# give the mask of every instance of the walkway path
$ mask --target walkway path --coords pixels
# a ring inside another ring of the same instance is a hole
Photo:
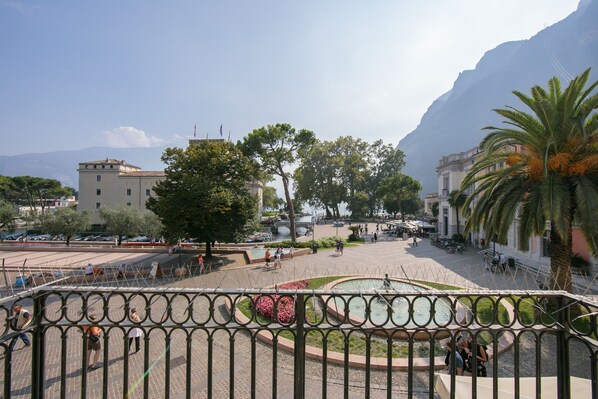
[[[205,275],[174,281],[169,285],[179,287],[260,288],[292,280],[321,276],[335,276],[351,274],[364,274],[381,276],[385,273],[397,278],[434,281],[466,288],[484,288],[504,290],[535,289],[537,276],[517,270],[494,274],[484,269],[481,256],[473,251],[463,254],[450,254],[431,245],[428,239],[421,240],[417,247],[412,247],[412,240],[405,241],[382,234],[378,243],[345,248],[343,256],[338,256],[331,250],[321,250],[317,253],[285,260],[281,270],[266,269],[263,264],[249,265],[233,262]],[[193,397],[205,397],[207,376],[207,336],[200,331],[193,335],[191,358],[187,359],[187,344],[185,336],[181,331],[173,333],[170,349],[171,398],[184,397],[185,363],[192,362],[192,384]],[[105,369],[110,374],[109,397],[123,397],[121,392],[124,362],[124,338],[122,332],[113,331],[110,335],[109,361],[104,363],[102,354],[102,368],[88,373],[88,398],[100,397]],[[214,341],[213,370],[214,398],[228,398],[230,342],[227,334],[218,331]],[[235,343],[235,397],[249,397],[251,346],[247,334],[237,335]],[[47,336],[46,393],[48,397],[58,397],[60,385],[59,377],[61,353],[60,336],[58,330],[50,330]],[[68,334],[67,367],[67,397],[78,397],[81,380],[81,334],[73,331]],[[150,392],[153,397],[163,397],[165,365],[164,338],[154,331],[148,355],[155,363],[150,374]],[[257,343],[257,397],[270,397],[273,377],[271,363],[272,347]],[[15,351],[13,388],[15,397],[29,397],[30,349]],[[281,351],[278,355],[277,381],[278,397],[291,399],[293,383],[293,356]],[[141,353],[129,357],[129,386],[133,387],[130,398],[141,397],[141,391],[136,383],[142,380],[144,348]],[[308,360],[306,386],[308,397],[321,397],[322,364]],[[330,398],[342,397],[344,375],[341,367],[327,366],[328,393]],[[350,370],[350,397],[364,397],[363,370]],[[371,397],[385,397],[386,372],[373,372]],[[405,372],[393,372],[393,397],[404,397],[408,376]],[[415,397],[427,397],[428,373],[414,373]],[[316,234],[330,235],[323,228],[317,230]],[[131,306],[144,307],[142,302],[134,302]],[[163,304],[157,303],[154,306],[158,312]],[[198,306],[199,315],[207,311]],[[110,308],[110,314],[120,311]],[[139,257],[138,262],[147,261]]]

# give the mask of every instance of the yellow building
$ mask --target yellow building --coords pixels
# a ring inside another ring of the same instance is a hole
[[[148,198],[155,194],[153,188],[157,182],[165,179],[165,171],[142,171],[140,167],[129,164],[123,160],[109,159],[79,163],[79,199],[78,210],[87,210],[91,212],[91,222],[97,224],[102,222],[99,216],[100,207],[108,207],[113,208],[121,206],[130,206],[142,211],[146,209],[145,204]]]

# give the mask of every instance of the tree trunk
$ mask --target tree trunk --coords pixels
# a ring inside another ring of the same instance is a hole
[[[287,203],[287,207],[289,211],[289,218],[290,226],[291,240],[294,244],[296,241],[295,218],[294,208],[290,194],[289,187],[289,180],[286,175],[282,175],[282,179],[285,196]]]
[[[460,235],[460,229],[459,224],[460,226],[459,215],[459,209],[458,207],[454,208],[456,209],[456,214],[457,230],[457,234]]]
[[[66,246],[69,246],[70,245],[70,241],[71,237],[72,236],[68,235],[66,237]]]
[[[212,257],[212,249],[211,242],[208,240],[206,240],[205,245],[205,257],[207,258]]]
[[[330,218],[332,217],[332,213],[331,213],[329,208],[326,204],[325,207],[326,218]]]
[[[123,235],[119,234],[117,240],[117,246],[121,246],[122,240],[122,236]]]
[[[569,228],[569,237],[568,241],[563,241],[556,231],[554,222],[551,222],[550,239],[550,255],[551,261],[550,265],[551,269],[551,289],[556,290],[564,290],[570,293],[572,292],[571,256],[572,254],[571,228]]]

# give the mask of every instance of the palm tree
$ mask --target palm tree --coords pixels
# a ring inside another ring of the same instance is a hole
[[[549,228],[551,265],[551,288],[571,291],[572,226],[574,222],[579,225],[593,255],[598,254],[598,114],[595,110],[598,106],[598,93],[592,93],[598,85],[598,81],[586,87],[589,77],[589,69],[570,82],[567,88],[562,92],[559,80],[555,77],[548,82],[548,90],[536,85],[531,90],[531,96],[513,92],[534,114],[530,114],[511,107],[494,110],[506,119],[507,127],[486,127],[491,131],[480,144],[485,155],[474,164],[462,183],[462,190],[468,187],[475,187],[473,192],[464,205],[468,206],[477,197],[473,212],[466,224],[466,231],[483,226],[489,236],[497,233],[499,242],[506,242],[509,228],[515,218],[519,219],[519,247],[523,250],[529,250],[529,240],[532,235],[541,235]]]
[[[465,203],[467,199],[467,197],[464,193],[459,190],[454,190],[449,193],[448,200],[449,205],[453,208],[455,208],[456,213],[457,231],[457,235],[461,236],[460,235],[460,229],[459,212],[461,208]]]

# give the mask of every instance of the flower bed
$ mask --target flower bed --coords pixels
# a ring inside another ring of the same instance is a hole
[[[275,294],[274,295],[262,296],[257,296],[252,299],[252,306],[260,316],[266,317],[274,322],[285,323],[289,323],[294,320],[295,315],[294,302],[292,297]],[[306,280],[297,281],[278,286],[278,289],[285,290],[291,290],[306,289],[309,284]],[[276,309],[276,315],[274,314]]]

